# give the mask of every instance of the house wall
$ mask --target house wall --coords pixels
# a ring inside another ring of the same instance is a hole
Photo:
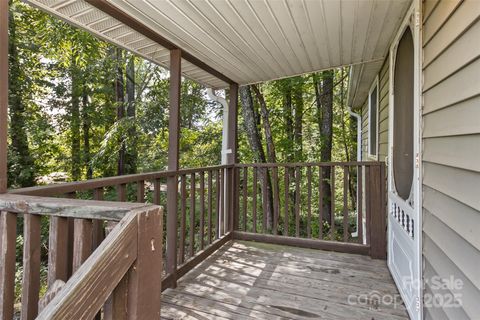
[[[423,255],[426,302],[429,294],[439,293],[443,295],[448,292],[460,294],[461,307],[426,305],[424,309],[425,319],[478,319],[480,312],[480,156],[480,0],[451,1],[425,1],[423,8],[423,111],[422,155],[423,175]],[[461,289],[439,290],[431,283],[435,276],[447,279],[452,276],[461,280],[463,284]]]
[[[388,92],[389,88],[389,57],[387,57],[378,75],[379,81],[379,113],[378,120],[379,118],[378,137],[378,160],[383,162],[388,154],[388,134],[389,96]],[[371,160],[368,154],[368,95],[367,98],[363,105],[361,110],[362,118],[362,160]]]

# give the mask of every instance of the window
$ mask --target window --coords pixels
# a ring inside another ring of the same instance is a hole
[[[370,90],[368,99],[369,103],[368,122],[369,127],[368,140],[368,154],[376,159],[377,158],[378,140],[378,77],[373,84],[372,88]]]

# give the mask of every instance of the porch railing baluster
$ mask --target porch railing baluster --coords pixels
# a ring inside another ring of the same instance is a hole
[[[243,169],[243,185],[242,189],[243,193],[243,204],[242,208],[243,214],[243,231],[247,231],[247,209],[247,197],[248,189],[247,191],[248,185],[248,168],[246,167],[244,168]]]
[[[348,212],[349,214],[348,207],[348,188],[349,170],[348,166],[344,166],[343,169],[343,222],[343,242],[347,242],[349,237],[348,218]]]
[[[74,199],[78,193],[84,196],[90,194],[94,208],[102,208],[98,201],[104,201],[104,190],[116,192],[117,204],[124,205],[126,201],[138,202],[135,206],[145,206],[144,201],[151,201],[156,204],[167,204],[172,199],[161,198],[165,189],[162,181],[170,181],[166,188],[180,184],[180,189],[173,201],[179,201],[179,225],[165,227],[168,235],[176,234],[179,238],[175,245],[174,266],[169,258],[172,250],[163,253],[166,261],[163,289],[174,286],[177,278],[183,275],[225,243],[234,238],[354,253],[369,254],[375,258],[385,258],[385,194],[385,166],[379,162],[357,162],[341,163],[326,163],[258,164],[240,164],[124,176],[51,186],[28,188],[11,192],[11,196],[18,194],[35,195],[37,200],[43,197],[59,196]],[[125,212],[112,219],[90,214],[72,215],[55,215],[50,217],[48,285],[52,288],[56,280],[67,281],[72,273],[79,272],[89,256],[104,242],[104,222],[118,221],[124,216]],[[36,292],[38,255],[33,244],[39,243],[37,231],[40,217],[26,213],[25,218],[25,253],[31,260],[25,260],[24,299],[26,305],[22,306],[25,317],[33,317]],[[111,292],[112,298],[105,306],[105,318],[122,318],[125,314],[116,308],[127,303],[126,297],[129,293],[130,280],[122,277]],[[0,269],[4,303],[10,303],[8,293],[10,282],[5,278],[11,276],[6,265]],[[343,220],[336,226],[336,193],[343,191],[338,197],[343,203],[338,205]],[[131,200],[127,193],[128,185],[136,185],[136,196]],[[9,231],[2,236],[2,250],[8,245],[6,239],[12,227],[8,225]],[[7,213],[2,212],[2,229],[8,224]],[[68,199],[44,198],[62,205]],[[0,194],[1,209],[8,211],[9,201],[3,202]],[[356,233],[352,235],[350,224],[356,218]],[[327,199],[329,220],[324,219]],[[2,308],[3,315],[10,312],[8,308]],[[3,250],[4,260],[8,265],[8,258]],[[325,182],[329,185],[331,191],[325,190]],[[349,196],[355,192],[356,196],[350,201]],[[278,179],[279,174],[284,174],[283,179]],[[112,202],[103,202],[108,207]],[[337,175],[336,166],[341,168]]]

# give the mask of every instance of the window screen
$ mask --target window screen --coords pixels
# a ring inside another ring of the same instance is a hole
[[[393,132],[393,168],[395,187],[399,196],[405,200],[408,200],[412,186],[414,170],[414,89],[414,50],[412,33],[408,27],[402,37],[398,45],[394,75],[394,103],[393,107],[394,111]]]

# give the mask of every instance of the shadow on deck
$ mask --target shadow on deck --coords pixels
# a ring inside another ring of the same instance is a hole
[[[162,318],[169,319],[364,319],[408,319],[405,308],[384,261],[372,259],[366,256],[243,241],[234,241],[225,245],[203,262],[179,280],[177,288],[165,290],[162,296]]]

